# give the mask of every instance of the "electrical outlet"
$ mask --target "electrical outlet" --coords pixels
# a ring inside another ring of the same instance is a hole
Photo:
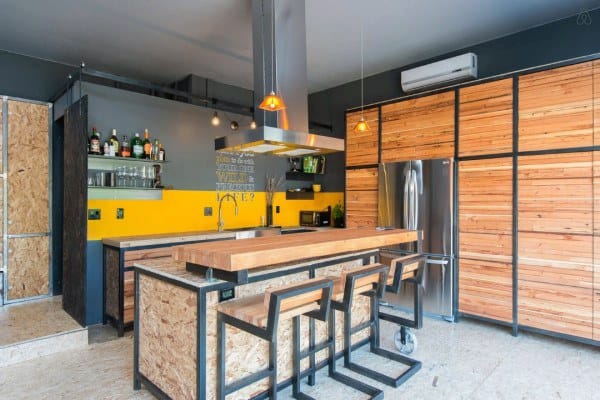
[[[212,216],[212,207],[208,206],[210,207],[204,207],[204,216]]]
[[[279,214],[280,212],[280,207],[278,204],[276,207],[276,213]]]
[[[88,212],[88,220],[100,220],[101,218],[101,210],[99,209],[89,209]]]
[[[124,219],[124,208],[117,208],[116,211],[116,218],[119,219]]]

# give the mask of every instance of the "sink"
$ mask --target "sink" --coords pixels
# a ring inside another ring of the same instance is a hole
[[[242,227],[244,228],[226,229],[225,231],[235,233],[235,239],[244,239],[257,237],[272,236],[276,236],[281,234],[281,228],[277,227]]]

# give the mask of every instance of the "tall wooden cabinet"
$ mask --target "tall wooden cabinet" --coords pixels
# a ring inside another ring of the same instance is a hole
[[[512,323],[513,314],[512,227],[512,188],[513,166],[511,157],[464,161],[459,162],[458,192],[459,260],[459,311],[467,313]]]
[[[387,162],[457,156],[458,262],[458,312],[511,324],[514,328],[530,328],[600,343],[600,60],[596,60],[523,74],[386,104],[380,106],[380,132],[369,132],[367,141],[371,146],[365,145],[366,136],[358,136],[351,130],[361,113],[348,113],[346,196],[350,227],[376,223],[377,201],[377,161],[372,145],[379,141],[379,162]]]
[[[433,95],[419,97],[382,106],[381,157],[381,162],[386,162],[454,157],[455,117],[455,95],[454,90]]]
[[[40,103],[3,97],[2,102],[2,178],[0,178],[2,194],[2,229],[3,280],[3,302],[11,302],[50,294],[50,207],[49,116],[50,104]]]
[[[379,107],[365,110],[363,114],[359,111],[347,114],[346,119],[346,168],[346,190],[345,194],[346,210],[346,227],[361,227],[370,226],[375,227],[377,223],[377,200],[378,170],[377,165],[379,158]],[[365,132],[354,132],[353,128],[360,119],[362,114],[371,129]]]

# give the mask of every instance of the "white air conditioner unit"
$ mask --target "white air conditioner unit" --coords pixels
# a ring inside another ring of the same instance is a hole
[[[473,53],[468,53],[450,58],[407,70],[401,72],[401,79],[402,89],[406,92],[414,91],[420,89],[445,86],[450,84],[472,79],[477,78],[477,56]]]

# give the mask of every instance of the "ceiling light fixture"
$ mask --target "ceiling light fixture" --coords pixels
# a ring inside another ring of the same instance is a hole
[[[217,112],[215,111],[212,118],[211,119],[211,124],[214,126],[219,126],[220,124],[220,119]]]
[[[254,129],[253,130],[257,128],[257,124],[255,120],[253,118],[250,124],[250,129]]]
[[[238,122],[234,120],[230,122],[230,126],[231,130],[236,131],[239,127],[239,126]]]
[[[272,11],[271,26],[271,54],[272,60],[271,69],[272,67],[271,76],[271,89],[270,93],[266,95],[261,103],[260,102],[259,108],[268,111],[277,111],[285,109],[286,107],[283,99],[276,94],[275,91],[274,77],[275,73],[274,69],[276,68],[275,60],[274,39],[274,27],[275,13],[274,0],[273,1]],[[263,80],[264,78],[264,61],[263,63]],[[264,45],[263,47],[263,59],[264,57]],[[264,13],[263,15],[263,22],[264,20]],[[264,22],[263,27],[264,29]]]
[[[370,130],[370,128],[364,118],[364,50],[363,27],[363,20],[361,16],[360,34],[361,32],[360,43],[361,47],[360,51],[361,55],[361,117],[360,119],[354,128],[354,132],[364,132]]]

